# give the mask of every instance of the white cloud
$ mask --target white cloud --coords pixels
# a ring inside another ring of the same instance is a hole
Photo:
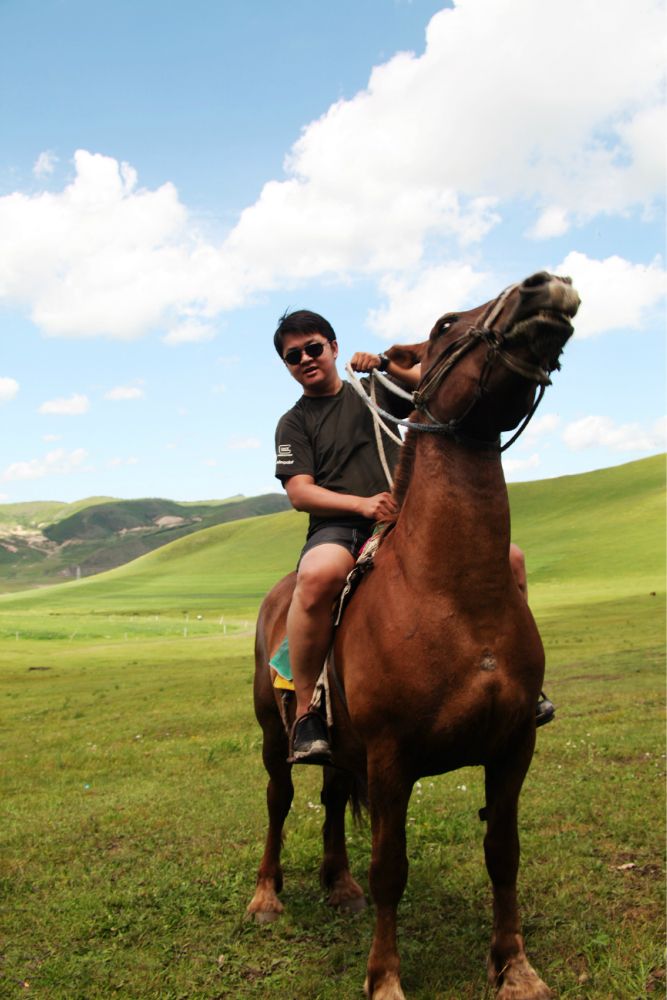
[[[666,422],[664,418],[656,422],[650,427],[643,427],[637,423],[616,425],[612,419],[606,416],[591,415],[566,425],[563,435],[563,440],[570,449],[577,451],[598,447],[602,447],[619,452],[648,452],[666,446]]]
[[[652,431],[659,446],[667,449],[667,416],[664,416],[659,419],[653,424]]]
[[[39,413],[46,414],[72,416],[82,415],[88,411],[90,407],[90,403],[87,396],[80,394],[74,394],[67,398],[57,398],[52,400],[46,401],[39,406]]]
[[[576,335],[580,340],[614,329],[640,329],[648,313],[660,304],[667,294],[667,274],[659,257],[648,265],[632,263],[618,256],[612,256],[603,260],[592,259],[580,252],[571,252],[555,270],[557,274],[570,275],[583,301],[574,322]]]
[[[664,16],[661,0],[607,0],[601,17],[599,0],[563,0],[545,21],[543,5],[531,0],[459,0],[430,19],[423,55],[403,51],[372,70],[367,87],[348,100],[339,100],[306,127],[286,157],[283,178],[269,180],[221,245],[199,233],[171,182],[151,191],[139,187],[136,172],[127,164],[83,150],[75,152],[75,179],[60,192],[14,193],[0,199],[0,299],[24,307],[46,335],[132,339],[153,330],[166,331],[167,344],[193,342],[212,335],[211,321],[222,311],[241,306],[260,291],[289,287],[315,277],[383,276],[429,267],[480,241],[498,223],[504,204],[516,198],[534,205],[538,215],[531,234],[544,239],[601,213],[625,213],[637,207],[647,210],[663,194],[664,159],[662,95]]]
[[[227,450],[251,450],[261,448],[261,442],[256,437],[234,437],[227,440]]]
[[[460,1],[435,15],[428,26],[426,51],[420,56],[403,52],[373,70],[367,88],[348,101],[339,101],[306,128],[286,159],[287,180],[266,183],[258,201],[244,212],[227,244],[248,269],[254,263],[266,281],[348,271],[379,272],[413,267],[423,258],[427,239],[476,242],[495,224],[503,199],[533,199],[544,208],[535,235],[563,233],[569,214],[581,219],[649,204],[663,195],[663,145],[657,141],[663,71],[663,8],[659,0],[609,0],[602,19],[596,0],[564,0],[546,26],[543,8],[532,0]]]
[[[41,178],[52,174],[58,159],[52,151],[42,151],[38,156],[33,167],[33,173],[36,177]]]
[[[69,453],[61,449],[57,449],[40,458],[13,463],[6,467],[2,475],[3,481],[30,480],[42,478],[51,475],[66,475],[76,472],[82,471],[82,467],[87,457],[87,452],[83,449],[77,449]]]
[[[29,196],[17,192],[0,199],[0,298],[27,306],[34,322],[48,335],[87,337],[102,335],[129,340],[176,318],[232,306],[240,301],[238,294],[226,294],[231,280],[222,273],[219,252],[203,243],[195,231],[173,185],[166,183],[153,192],[137,187],[137,175],[130,166],[104,156],[80,150],[75,154],[76,177],[62,192]],[[209,303],[208,289],[215,295],[215,307]]]
[[[144,397],[144,390],[137,386],[118,386],[107,391],[104,395],[105,399],[113,401],[121,401],[137,399]]]
[[[214,458],[204,459],[203,463],[206,467],[213,468],[217,467],[219,464],[218,460]]]
[[[116,468],[124,466],[133,466],[139,464],[138,458],[133,456],[126,458],[116,456],[108,460],[107,466],[111,468]]]
[[[0,377],[0,403],[11,401],[17,394],[19,390],[19,383],[14,378],[6,377]]]
[[[172,328],[163,338],[164,343],[171,345],[176,345],[209,341],[214,338],[215,334],[213,326],[195,319],[187,319]]]
[[[476,272],[468,265],[447,264],[426,269],[411,279],[388,276],[380,281],[380,290],[388,301],[386,306],[369,312],[367,320],[369,327],[389,340],[396,341],[413,342],[425,340],[439,317],[445,313],[470,304],[470,295],[484,280],[486,276]]]
[[[526,458],[513,458],[503,457],[502,462],[504,471],[507,476],[526,471],[535,469],[540,466],[539,454],[535,453]]]
[[[520,439],[523,446],[532,446],[539,440],[555,431],[559,427],[561,420],[558,415],[545,413],[539,416],[534,417],[527,426]]]
[[[49,433],[42,436],[42,440],[46,443],[52,443],[61,440],[62,435],[54,434]]]
[[[570,223],[567,212],[557,206],[551,206],[543,211],[534,225],[527,233],[530,238],[539,239],[546,239],[563,235],[567,232],[570,227]]]

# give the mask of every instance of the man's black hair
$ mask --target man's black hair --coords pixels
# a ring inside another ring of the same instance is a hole
[[[281,318],[274,335],[274,345],[279,356],[283,358],[283,337],[288,334],[306,334],[319,333],[330,342],[336,341],[336,335],[330,323],[322,316],[308,310],[298,310],[290,313],[285,312]]]

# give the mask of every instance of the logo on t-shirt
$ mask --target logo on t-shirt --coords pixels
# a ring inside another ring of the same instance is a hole
[[[292,452],[292,448],[290,444],[279,444],[275,463],[278,465],[289,465],[294,464],[294,461]]]

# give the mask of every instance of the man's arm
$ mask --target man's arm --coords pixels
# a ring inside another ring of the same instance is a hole
[[[421,379],[421,367],[419,363],[407,369],[390,360],[384,371],[410,389],[416,389]],[[380,355],[366,352],[356,352],[350,360],[350,364],[354,371],[369,373],[375,369],[380,368],[382,359]]]
[[[362,497],[338,493],[316,485],[313,477],[309,475],[296,475],[284,480],[284,488],[293,507],[297,510],[324,516],[334,516],[338,514],[354,515],[377,521],[396,515],[396,509],[390,493],[386,492],[369,497]]]

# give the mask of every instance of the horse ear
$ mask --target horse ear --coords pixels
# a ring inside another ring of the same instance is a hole
[[[401,368],[409,369],[420,363],[424,353],[428,345],[428,340],[422,343],[411,345],[394,345],[385,352],[389,359]]]

